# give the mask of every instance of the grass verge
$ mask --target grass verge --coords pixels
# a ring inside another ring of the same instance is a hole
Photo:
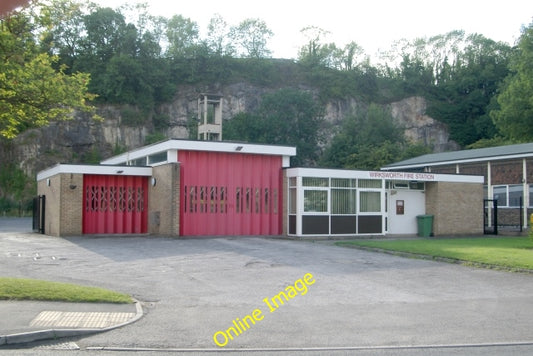
[[[339,246],[350,247],[360,247],[378,249],[401,252],[411,254],[414,256],[421,255],[436,258],[445,258],[466,263],[486,265],[496,268],[501,268],[513,270],[528,270],[533,271],[533,242],[526,237],[505,237],[503,238],[473,238],[398,240],[376,241],[378,240],[364,241],[360,240],[356,241],[340,241],[335,244]]]
[[[50,301],[81,302],[104,303],[133,303],[131,297],[125,294],[95,287],[88,287],[71,284],[30,279],[8,278],[0,277],[0,300],[27,300]]]

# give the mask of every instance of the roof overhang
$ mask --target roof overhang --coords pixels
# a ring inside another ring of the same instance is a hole
[[[105,175],[130,176],[152,176],[152,167],[124,166],[98,165],[85,165],[63,164],[57,164],[57,165],[45,170],[41,171],[37,174],[37,182],[59,174],[82,174]]]
[[[467,159],[450,160],[430,162],[423,162],[415,164],[396,165],[383,167],[380,169],[386,171],[393,170],[410,169],[437,166],[452,165],[468,163],[472,163],[491,162],[501,160],[509,160],[516,159],[529,158],[533,155],[529,153],[527,154],[515,154],[511,155],[487,157]]]
[[[250,154],[273,155],[284,156],[288,157],[296,155],[296,148],[287,146],[267,145],[252,144],[233,142],[205,141],[196,141],[172,139],[129,151],[102,161],[101,164],[122,164],[136,159],[171,150],[211,151],[216,152],[227,152],[243,154]]]

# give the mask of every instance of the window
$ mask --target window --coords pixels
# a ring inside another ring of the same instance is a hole
[[[382,188],[382,181],[377,179],[359,179],[359,185],[358,183],[359,188]]]
[[[331,181],[331,185],[332,187],[345,188],[355,188],[356,186],[356,179],[333,178],[332,178]]]
[[[133,166],[146,166],[147,164],[147,157],[143,157],[130,161],[130,163],[129,164]]]
[[[328,211],[327,207],[328,191],[326,190],[304,190],[304,212],[326,212]]]
[[[255,206],[255,213],[258,214],[260,213],[261,203],[261,195],[260,188],[255,188],[255,196],[254,200]]]
[[[519,184],[521,185],[509,185],[508,188],[508,195],[509,199],[508,206],[511,207],[519,207],[524,204],[523,203],[523,185]]]
[[[360,194],[360,212],[381,212],[381,193],[379,192],[362,191]]]
[[[302,184],[303,186],[312,187],[328,187],[329,185],[329,178],[323,178],[307,177],[303,177]]]
[[[332,214],[356,214],[356,189],[331,189],[331,206]]]
[[[493,189],[493,199],[498,200],[498,206],[508,206],[507,203],[507,186],[494,186]]]
[[[295,177],[290,177],[289,180],[289,186],[292,187],[296,187],[297,183],[297,178]]]
[[[409,189],[414,190],[424,190],[425,188],[425,184],[424,182],[412,181],[410,182],[409,183]]]
[[[290,188],[289,191],[289,213],[292,214],[296,214],[297,212],[297,189],[295,188]]]
[[[220,211],[221,213],[225,213],[227,212],[226,205],[227,207],[226,194],[226,187],[222,187],[224,186],[220,187],[220,193],[219,197],[220,207]]]
[[[264,213],[268,214],[270,213],[269,198],[269,190],[268,188],[264,188]]]
[[[519,207],[524,204],[523,199],[523,187],[520,183],[516,185],[502,185],[493,187],[493,199],[498,200],[498,207]]]
[[[165,151],[158,153],[148,156],[148,164],[154,164],[167,161],[167,152]]]

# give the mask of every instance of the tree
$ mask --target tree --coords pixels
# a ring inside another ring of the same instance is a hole
[[[273,32],[268,27],[265,22],[259,19],[245,19],[236,27],[232,28],[231,37],[238,46],[238,52],[241,56],[249,58],[265,58],[271,56],[271,51],[268,49],[267,44],[268,40],[273,36]]]
[[[59,65],[63,64],[67,66],[66,73],[71,73],[75,62],[80,52],[80,40],[84,31],[84,9],[81,3],[70,0],[52,0],[49,6],[42,6],[40,13],[43,32],[41,43],[42,49],[52,55],[57,55],[59,58]]]
[[[363,48],[358,45],[357,43],[352,41],[346,45],[343,49],[339,49],[336,54],[337,64],[336,62],[335,68],[342,70],[350,71],[356,67],[357,63],[363,61],[364,52]]]
[[[214,18],[211,18],[208,26],[208,32],[206,42],[207,46],[212,53],[221,56],[227,55],[231,56],[235,50],[231,40],[230,35],[231,30],[226,22],[219,14],[215,14]]]
[[[531,142],[533,139],[533,22],[527,27],[523,28],[521,36],[518,43],[517,51],[510,64],[511,73],[506,79],[497,98],[500,108],[495,110],[491,111],[491,116],[496,126],[504,136],[510,139],[521,142]]]
[[[307,43],[300,48],[298,58],[300,63],[304,64],[311,67],[327,67],[332,53],[336,48],[334,44],[327,44],[323,43],[323,39],[329,34],[329,32],[315,26],[309,26],[302,29],[301,32],[306,39]]]
[[[360,109],[354,114],[346,118],[341,129],[333,139],[331,144],[326,150],[321,159],[321,165],[337,168],[362,169],[377,169],[402,157],[409,147],[404,138],[402,129],[395,124],[389,111],[376,104],[371,104],[365,109]]]
[[[285,88],[270,94],[263,95],[259,109],[253,113],[243,113],[238,115],[224,125],[224,135],[225,139],[243,140],[260,143],[287,145],[296,146],[298,154],[293,160],[294,164],[314,164],[319,156],[319,148],[322,141],[323,112],[322,107],[317,104],[310,93],[289,88]]]
[[[0,162],[0,212],[5,213],[7,211],[18,211],[18,215],[21,215],[23,211],[27,210],[32,199],[35,194],[36,188],[35,180],[28,176],[18,167],[14,163]]]
[[[94,99],[94,95],[88,94],[87,89],[89,81],[89,75],[84,73],[66,74],[64,66],[60,66],[59,70],[53,69],[59,58],[47,54],[37,52],[35,42],[31,33],[30,19],[22,12],[0,21],[0,136],[9,139],[16,137],[19,133],[29,128],[47,125],[49,121],[66,119],[70,118],[72,111],[76,109],[94,113],[95,108],[87,104],[88,100]]]
[[[199,31],[197,23],[180,15],[175,15],[168,21],[166,33],[169,45],[167,52],[170,57],[174,58],[187,57],[190,53],[191,48],[196,45],[198,41]]]
[[[498,133],[488,113],[494,106],[493,99],[500,84],[508,74],[508,63],[511,51],[510,47],[506,44],[488,39],[481,35],[474,34],[468,36],[461,51],[455,55],[454,64],[443,63],[435,86],[430,92],[427,114],[447,124],[450,128],[451,138],[463,146],[472,144],[479,140],[492,138]]]
[[[83,47],[82,52],[84,56],[93,56],[95,60],[101,63],[105,63],[110,60],[113,55],[119,53],[125,44],[124,42],[125,38],[126,22],[124,16],[118,12],[110,8],[99,8],[84,17],[84,28],[86,35],[82,42]]]

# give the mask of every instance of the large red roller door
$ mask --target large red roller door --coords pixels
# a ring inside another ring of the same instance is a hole
[[[147,178],[142,176],[98,175],[84,175],[83,200],[83,234],[120,234],[143,233],[147,233]]]
[[[282,160],[281,156],[198,151],[179,151],[179,158],[181,170],[180,217],[180,234],[185,236],[200,235],[279,235],[282,231]]]

